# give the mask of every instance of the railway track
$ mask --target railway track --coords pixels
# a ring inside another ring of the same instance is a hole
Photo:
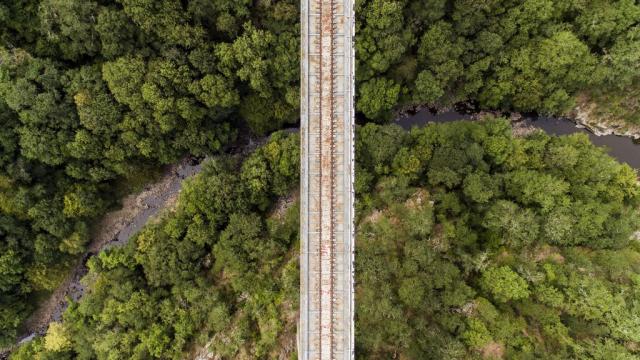
[[[353,106],[353,5],[351,0],[302,0],[301,119],[301,277],[301,311],[298,335],[299,359],[353,359]]]

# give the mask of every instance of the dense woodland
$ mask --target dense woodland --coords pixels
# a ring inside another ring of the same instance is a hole
[[[357,150],[356,357],[362,359],[634,359],[640,356],[640,246],[631,236],[639,224],[640,189],[633,170],[613,160],[584,136],[551,137],[539,132],[527,138],[513,138],[507,120],[489,119],[480,123],[460,122],[429,126],[408,132],[394,126],[368,125],[358,129]],[[298,209],[296,202],[276,200],[297,193],[299,157],[297,135],[275,134],[271,141],[241,163],[237,158],[222,157],[205,165],[205,171],[187,184],[176,211],[144,229],[128,246],[108,250],[91,261],[87,281],[92,292],[66,312],[63,322],[52,325],[46,335],[20,348],[11,359],[181,359],[198,344],[207,344],[223,359],[254,359],[295,358],[295,338],[298,298]]]
[[[125,194],[143,185],[160,165],[175,162],[182,156],[219,153],[242,134],[262,135],[297,122],[299,102],[299,6],[296,0],[180,0],[13,0],[0,3],[0,175],[0,347],[11,344],[36,302],[59,284],[90,241],[93,223]],[[467,100],[489,108],[561,113],[571,108],[579,95],[603,102],[603,110],[639,123],[637,102],[640,49],[640,6],[635,1],[563,0],[467,0],[357,0],[357,108],[368,120],[385,121],[397,107],[420,104],[443,106]],[[628,207],[635,198],[635,187],[606,179],[619,172],[625,182],[630,175],[578,138],[558,151],[557,161],[570,169],[551,170],[537,185],[556,195],[538,201],[531,187],[523,204],[512,198],[493,211],[511,213],[524,206],[521,218],[543,221],[553,210],[560,220],[558,238],[576,235],[576,244],[604,247],[619,246],[631,225]],[[432,178],[426,170],[432,166],[474,168],[479,164],[475,149],[440,150],[428,161],[425,148],[438,144],[430,139],[427,145],[406,144],[395,153],[399,140],[358,155],[361,165],[357,174],[363,212],[373,211],[378,180],[405,172],[397,189],[423,187]],[[207,291],[213,286],[172,280],[171,286],[140,274],[147,265],[132,246],[93,261],[93,275],[107,285],[125,276],[120,265],[109,268],[109,256],[136,259],[129,290],[159,288],[148,301],[187,304],[185,291]],[[477,176],[475,187],[490,186],[491,199],[510,194],[536,171],[546,171],[545,155],[537,154],[556,140],[526,142],[531,150],[516,140],[499,138],[488,149],[512,149],[501,155],[531,169],[509,176]],[[100,353],[112,346],[133,355],[137,341],[113,346],[105,335],[121,325],[114,319],[92,338],[78,334],[102,322],[95,313],[113,296],[110,290],[96,291],[96,305],[79,305],[71,310],[65,330],[75,332],[72,354]],[[141,357],[171,357],[182,350],[161,342],[163,330],[186,345],[205,321],[199,318],[179,331],[156,327],[141,336],[158,344],[141,346]],[[256,163],[251,183],[236,186],[256,187],[247,206],[254,218],[233,221],[262,221],[272,199],[294,183],[282,182],[277,192],[260,194],[261,181],[272,181],[265,166]],[[478,227],[481,205],[467,205],[460,195],[446,195],[441,203],[459,207],[447,211],[447,230],[463,218],[467,227]],[[385,343],[364,342],[359,343],[382,357],[397,351],[413,356],[405,340],[384,339]],[[467,173],[457,170],[434,171],[432,186],[455,190]],[[237,342],[256,338],[255,319],[238,321],[246,328]],[[170,324],[171,314],[145,319],[140,328]],[[514,172],[502,162],[495,167],[478,169],[489,174]],[[571,331],[583,324],[561,312],[563,324]],[[233,315],[237,306],[225,296],[236,293],[221,290],[221,300]],[[367,127],[361,133],[377,130],[410,139],[391,128]],[[197,254],[210,253],[211,244],[194,241]],[[478,274],[465,270],[464,278],[474,290]],[[262,346],[261,355],[275,349],[273,334]],[[287,256],[276,252],[272,271],[287,261]],[[398,160],[377,163],[377,157],[392,153]],[[464,252],[446,255],[459,267]],[[622,339],[604,334],[607,344],[623,344]],[[531,238],[544,239],[542,222]],[[224,208],[223,214],[244,213],[244,209]],[[598,168],[601,177],[580,179]],[[165,263],[170,270],[178,267],[178,260]],[[573,339],[583,339],[581,332],[567,333]],[[613,192],[612,198],[598,198],[600,193]],[[272,238],[266,224],[262,236]],[[292,240],[274,239],[290,247]],[[403,314],[423,309],[406,307]],[[625,199],[616,207],[610,199]],[[536,160],[520,160],[530,153]],[[176,242],[186,234],[171,235]],[[477,237],[489,236],[478,229]],[[183,290],[170,290],[179,283]],[[579,166],[588,162],[591,170]]]
[[[218,152],[237,137],[239,128],[259,135],[297,121],[299,104],[298,15],[297,0],[271,2],[194,0],[181,2],[170,0],[14,0],[0,3],[0,199],[0,348],[13,341],[18,325],[32,310],[34,300],[57,286],[67,273],[72,260],[81,255],[90,239],[92,222],[132,188],[143,184],[154,167],[176,161],[185,154],[202,155]]]
[[[640,3],[632,0],[389,0],[356,0],[357,23],[355,44],[357,57],[356,77],[359,96],[357,107],[367,118],[381,121],[389,118],[396,107],[424,104],[440,107],[463,101],[472,101],[482,108],[533,111],[550,114],[561,114],[573,108],[579,95],[597,103],[601,117],[616,117],[638,125],[640,121],[640,105],[637,100],[640,90]]]
[[[602,359],[637,359],[640,355],[640,246],[633,233],[638,229],[640,194],[635,172],[626,165],[620,165],[599,148],[594,147],[584,134],[553,138],[539,131],[527,138],[513,138],[508,121],[490,120],[483,123],[460,122],[446,125],[432,125],[406,133],[398,127],[367,125],[359,131],[356,150],[359,227],[357,232],[356,271],[356,354],[363,359]]]
[[[211,350],[225,358],[272,359],[281,353],[287,356],[295,353],[296,311],[298,304],[298,250],[299,208],[293,200],[275,208],[275,199],[294,195],[299,179],[299,144],[297,136],[276,133],[270,141],[243,161],[237,157],[224,156],[205,163],[203,172],[187,182],[180,196],[178,207],[159,221],[149,225],[125,246],[105,251],[89,262],[90,272],[86,278],[91,290],[81,301],[66,311],[63,323],[54,323],[45,336],[25,345],[11,356],[12,360],[113,359],[183,359],[182,353],[193,349],[194,340],[205,346],[211,337]]]

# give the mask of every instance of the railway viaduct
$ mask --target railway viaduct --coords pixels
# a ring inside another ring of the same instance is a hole
[[[354,60],[353,37],[354,31],[353,0],[301,0],[301,192],[300,317],[298,327],[298,355],[300,360],[350,360],[354,358],[354,321],[353,263],[354,249],[353,208],[354,150],[354,113],[353,106],[354,84]]]

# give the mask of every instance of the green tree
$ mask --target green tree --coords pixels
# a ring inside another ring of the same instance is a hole
[[[49,42],[58,46],[62,57],[68,59],[76,61],[83,57],[89,57],[94,56],[100,52],[100,44],[98,40],[98,34],[95,27],[96,23],[96,14],[98,10],[98,3],[90,0],[71,1],[61,0],[45,0],[40,3],[39,8],[40,30]]]
[[[356,14],[359,18],[356,34],[355,46],[358,54],[356,70],[358,79],[367,80],[374,76],[381,74],[390,69],[392,65],[399,62],[404,54],[414,41],[414,36],[408,28],[402,26],[405,21],[403,11],[404,2],[392,0],[373,0],[359,2],[356,6]]]
[[[45,349],[55,352],[63,351],[69,349],[71,345],[71,342],[66,331],[64,327],[61,323],[57,322],[52,322],[49,326],[44,340],[44,345]]]
[[[359,91],[359,96],[356,105],[356,109],[362,112],[368,119],[386,119],[390,115],[390,111],[396,103],[400,92],[400,85],[396,84],[393,80],[381,78],[375,78],[361,85]]]
[[[527,282],[510,268],[507,266],[502,266],[500,267],[492,267],[483,272],[480,281],[481,287],[486,291],[491,294],[494,299],[499,302],[506,302],[514,300],[519,300],[528,298],[530,294]]]

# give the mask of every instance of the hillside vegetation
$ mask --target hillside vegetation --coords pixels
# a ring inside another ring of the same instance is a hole
[[[20,324],[33,308],[35,300],[55,288],[68,272],[68,266],[82,253],[90,240],[92,223],[135,185],[142,186],[151,167],[175,162],[187,153],[198,156],[219,152],[237,137],[239,128],[261,134],[297,121],[299,98],[298,46],[299,40],[297,1],[283,0],[275,2],[229,1],[117,0],[14,0],[0,3],[0,141],[0,348],[12,342]]]
[[[539,132],[527,138],[513,138],[507,120],[493,119],[478,123],[460,122],[430,126],[408,132],[394,126],[367,125],[357,130],[356,358],[364,359],[474,359],[478,358],[531,359],[633,359],[639,355],[640,245],[631,237],[639,225],[637,209],[640,195],[634,171],[618,163],[588,141],[587,136],[551,137]],[[195,343],[209,344],[212,353],[223,359],[251,359],[294,358],[298,295],[298,207],[276,207],[276,199],[294,192],[298,182],[298,137],[279,134],[241,163],[237,158],[222,157],[206,165],[202,173],[186,185],[176,212],[167,214],[159,223],[149,225],[126,247],[109,250],[91,261],[90,293],[68,310],[62,323],[51,326],[47,335],[20,348],[11,359],[182,359]]]
[[[144,185],[160,165],[173,163],[187,154],[198,156],[223,152],[241,136],[263,135],[299,121],[299,0],[11,0],[0,3],[0,161],[0,348],[15,342],[20,326],[38,303],[62,282],[74,262],[79,261],[92,237],[93,224],[124,195]],[[443,106],[466,100],[477,102],[481,107],[559,113],[571,109],[577,96],[599,104],[591,113],[636,122],[640,47],[640,6],[634,0],[419,0],[356,0],[357,108],[369,120],[384,121],[400,106],[423,104]],[[625,203],[600,208],[595,197],[586,204],[587,194],[603,191],[588,172],[571,175],[581,186],[578,193],[561,187],[544,196],[544,211],[557,211],[562,225],[581,218],[579,239],[615,244],[611,236],[596,240],[597,233],[618,231],[621,238],[628,227],[615,230],[612,225],[627,220]],[[427,166],[420,150],[403,149],[395,163],[374,165],[383,168],[405,169],[407,179],[421,178]],[[467,161],[452,150],[442,150],[433,161],[450,166]],[[570,150],[553,161],[571,167],[586,162]],[[378,178],[363,165],[356,181],[373,187]],[[447,171],[433,175],[451,187],[464,176]],[[540,186],[559,186],[553,174],[540,179]],[[533,174],[531,169],[513,175],[515,181],[526,181]],[[393,141],[378,150],[381,155],[397,147]],[[520,159],[526,151],[503,154]],[[360,196],[369,196],[372,188],[362,187]],[[574,140],[578,148],[588,148],[584,140]],[[515,206],[501,202],[507,214]],[[606,175],[611,168],[593,167]],[[485,185],[486,176],[473,180]],[[566,196],[581,198],[566,202]],[[364,157],[362,165],[373,161]]]
[[[397,127],[368,125],[360,130],[357,145],[357,178],[359,225],[357,234],[356,273],[356,354],[363,359],[634,359],[640,356],[640,245],[633,235],[639,224],[638,209],[640,194],[635,172],[626,165],[621,165],[591,144],[585,134],[554,138],[539,132],[527,138],[512,138],[509,123],[500,119],[479,123],[460,122],[446,125],[432,125],[407,133]]]
[[[85,280],[91,289],[80,302],[67,309],[62,323],[53,323],[45,337],[36,339],[13,354],[11,359],[181,359],[197,339],[202,346],[211,338],[212,351],[225,358],[273,358],[279,353],[286,355],[295,352],[295,333],[298,290],[297,246],[299,223],[299,207],[290,205],[274,212],[276,198],[288,196],[295,190],[299,175],[299,143],[296,135],[286,136],[280,133],[275,135],[271,141],[244,160],[234,157],[224,156],[205,163],[201,173],[185,184],[176,211],[167,214],[158,222],[148,225],[125,246],[104,251],[89,262],[90,271]]]
[[[358,108],[367,118],[380,121],[388,118],[398,105],[426,104],[438,107],[448,106],[461,101],[474,101],[482,108],[540,112],[547,114],[561,114],[575,107],[578,95],[586,95],[598,104],[592,115],[622,120],[640,126],[640,111],[637,96],[640,73],[640,4],[633,0],[420,0],[363,0],[356,2],[356,36]]]

